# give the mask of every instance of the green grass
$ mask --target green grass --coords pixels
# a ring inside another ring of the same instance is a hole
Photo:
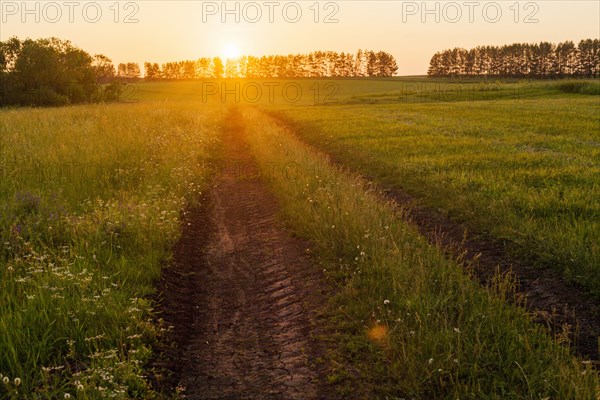
[[[275,107],[283,118],[290,122],[300,136],[312,144],[332,154],[337,160],[390,187],[399,187],[418,197],[422,203],[447,214],[457,221],[466,223],[475,232],[484,233],[509,243],[511,249],[528,262],[562,271],[566,276],[600,299],[600,97],[565,93],[554,88],[575,85],[574,93],[598,86],[596,82],[576,82],[552,83],[539,82],[528,88],[528,96],[481,101],[432,101],[437,96],[433,87],[420,98],[429,98],[427,102],[387,101],[392,97],[381,94],[382,104],[354,104],[359,99],[374,97],[362,95],[346,97],[334,105],[288,107],[282,104]]]
[[[330,165],[324,157],[315,153],[268,117],[254,110],[244,110],[244,120],[252,150],[261,164],[280,166],[268,182],[279,198],[288,223],[300,234],[312,240],[325,271],[336,283],[338,290],[330,304],[330,319],[338,334],[332,339],[331,368],[328,380],[336,384],[343,398],[494,399],[594,399],[600,384],[596,372],[570,356],[568,349],[554,341],[529,319],[525,311],[505,303],[507,292],[514,284],[506,277],[498,277],[493,290],[485,290],[467,276],[458,264],[444,257],[440,250],[430,245],[364,182]]]
[[[145,378],[152,345],[166,328],[152,312],[154,283],[171,256],[171,245],[179,234],[180,213],[207,185],[224,115],[220,94],[202,100],[203,82],[139,84],[129,99],[140,103],[44,109],[0,110],[0,372],[0,398],[63,398],[66,393],[82,399],[156,397]],[[457,264],[430,245],[364,182],[330,165],[263,112],[243,108],[249,140],[257,159],[276,171],[268,183],[279,198],[289,227],[316,243],[315,255],[336,288],[328,306],[329,377],[343,397],[449,399],[598,399],[598,374],[532,322],[526,312],[504,301],[513,283],[508,277],[498,277],[495,288],[486,291],[470,279]],[[599,98],[587,95],[588,83],[565,90],[569,82],[493,82],[405,79],[295,80],[304,95],[293,103],[277,88],[273,100],[266,93],[253,104],[260,111],[275,112],[287,119],[301,138],[329,152],[339,160],[387,185],[403,187],[429,205],[481,231],[509,241],[521,256],[558,269],[592,291],[598,288],[598,222]],[[261,88],[272,81],[282,88],[289,80],[257,81]],[[226,107],[239,103],[229,94]],[[473,98],[458,96],[463,93],[476,93]]]
[[[564,82],[560,82],[553,85],[552,86],[563,92],[568,93],[574,93],[600,96],[600,81],[566,81]]]
[[[0,398],[63,398],[67,394],[80,399],[105,398],[150,398],[154,395],[146,379],[145,363],[151,355],[151,345],[165,328],[154,319],[149,295],[154,292],[154,283],[170,256],[170,245],[178,237],[180,212],[205,185],[211,148],[218,139],[218,110],[199,113],[196,106],[163,107],[142,104],[83,106],[55,109],[25,109],[0,111],[0,172],[0,333],[0,373],[8,383],[0,382]]]

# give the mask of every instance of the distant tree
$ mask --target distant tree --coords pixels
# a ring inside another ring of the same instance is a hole
[[[328,51],[318,51],[305,54],[270,55],[260,57],[250,56],[242,56],[235,59],[228,59],[224,65],[220,58],[201,58],[194,61],[187,61],[169,62],[162,65],[162,70],[155,64],[145,63],[146,79],[156,76],[161,75],[163,79],[197,79],[231,77],[261,78],[268,77],[293,78],[308,77],[342,77],[365,76],[392,76],[397,72],[398,68],[396,61],[391,54],[381,51],[359,50],[355,57],[352,53]],[[124,64],[119,67],[119,76],[129,77],[128,64]],[[154,74],[154,70],[161,71]]]
[[[212,65],[212,60],[208,58],[201,58],[195,61],[195,76],[198,78],[208,78],[212,77],[214,69]]]
[[[134,80],[140,78],[141,72],[139,64],[131,62],[126,63],[120,63],[118,66],[118,71],[117,73],[119,77],[129,80]]]
[[[141,76],[141,72],[139,64],[131,62],[127,64],[127,76],[130,78],[135,79],[140,77]]]
[[[441,70],[441,54],[440,52],[436,52],[432,57],[429,64],[428,73],[429,76],[438,76],[442,75]]]
[[[578,55],[577,48],[572,41],[566,41],[557,45],[556,52],[556,62],[555,69],[559,77],[571,76],[577,73],[578,65]]]
[[[145,72],[144,77],[147,80],[156,80],[161,79],[162,76],[160,67],[157,63],[145,62],[144,64],[144,68]]]
[[[219,57],[215,57],[213,60],[213,76],[218,79],[222,78],[224,73],[224,66],[222,61]]]
[[[590,77],[600,77],[600,39],[587,39],[579,42],[576,48],[572,41],[555,44],[550,42],[530,43],[517,43],[501,46],[480,46],[473,49],[467,50],[457,48],[435,53],[430,60],[428,75],[433,76],[491,76],[514,77],[550,78],[573,76]]]
[[[21,52],[22,46],[22,42],[16,37],[12,37],[4,42],[0,42],[0,72],[11,72],[14,68],[16,61],[18,57]]]
[[[366,70],[366,75],[370,77],[375,76],[376,76],[377,73],[379,68],[378,67],[378,62],[376,54],[372,51],[368,50],[370,51],[366,51],[366,57],[367,61]]]
[[[600,45],[599,40],[585,39],[587,40],[581,40],[578,45],[579,63],[579,75],[586,77],[598,77],[599,68],[598,64],[600,55]]]
[[[390,54],[386,52],[380,51],[376,53],[377,59],[377,63],[378,69],[377,76],[383,77],[387,77],[395,75],[398,69],[398,67],[395,58]]]
[[[103,91],[99,85],[110,72],[110,60],[103,56],[98,55],[93,57],[86,52],[72,45],[71,42],[54,38],[39,39],[35,40],[27,39],[22,41],[15,37],[0,43],[0,104],[45,105],[56,105],[104,100]]]
[[[226,60],[225,67],[225,73],[224,73],[226,77],[231,78],[239,77],[238,60],[229,58]]]
[[[359,77],[365,76],[366,74],[366,63],[363,51],[359,49],[356,54],[354,61],[354,68],[353,75]]]
[[[111,59],[101,54],[96,54],[93,58],[92,66],[94,70],[96,77],[98,83],[106,83],[111,81],[115,77],[116,73],[115,68]]]

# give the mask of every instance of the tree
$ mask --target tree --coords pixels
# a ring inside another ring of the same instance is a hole
[[[377,64],[378,71],[377,69],[376,75],[382,77],[386,77],[393,76],[397,72],[398,68],[397,64],[394,57],[390,54],[382,51],[379,51],[376,55],[377,60]]]
[[[20,53],[21,53],[22,45],[21,41],[16,37],[12,37],[4,42],[0,42],[0,72],[10,72],[14,69],[15,63]]]
[[[598,59],[600,56],[600,47],[599,40],[585,39],[587,40],[581,40],[578,45],[579,63],[579,75],[586,77],[597,77],[600,69]]]
[[[109,82],[115,77],[116,71],[111,59],[105,56],[100,54],[96,54],[93,58],[92,66],[94,70],[96,77],[96,81],[99,83],[104,83]]]
[[[555,44],[548,42],[542,42],[533,44],[525,43],[515,43],[499,47],[495,46],[480,46],[470,50],[466,50],[457,48],[435,53],[430,60],[428,75],[433,76],[456,76],[460,75],[475,76],[488,76],[550,78],[570,76],[595,77],[600,76],[600,39],[587,39],[579,42],[576,48],[572,41]]]
[[[160,67],[157,63],[145,62],[144,65],[145,75],[144,73],[144,78],[151,81],[153,80],[157,80],[161,78],[161,72]]]
[[[216,56],[213,60],[213,76],[218,79],[219,79],[223,77],[224,70],[224,66],[220,58]]]
[[[558,44],[556,48],[556,64],[555,69],[557,74],[561,77],[570,76],[576,73],[578,68],[578,56],[577,49],[575,45],[572,41],[566,41],[566,42]]]
[[[356,54],[356,55],[354,63],[354,68],[353,75],[359,77],[365,76],[366,74],[366,63],[363,51],[359,49]]]
[[[141,75],[139,64],[131,62],[126,63],[120,63],[118,66],[118,75],[120,78],[124,78],[128,80],[133,80],[138,79]]]
[[[378,69],[377,57],[375,53],[374,52],[370,50],[366,52],[367,65],[366,66],[366,73],[368,77],[376,76]]]
[[[106,65],[102,64],[107,60],[104,56],[92,57],[86,52],[74,46],[68,41],[52,38],[32,40],[28,39],[22,41],[14,37],[4,42],[0,42],[0,82],[2,89],[0,104],[45,105],[55,105],[102,100],[102,96],[99,96],[99,83]]]

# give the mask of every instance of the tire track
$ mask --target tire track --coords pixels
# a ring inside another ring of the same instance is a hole
[[[173,381],[184,387],[186,398],[193,399],[313,399],[329,398],[321,381],[322,372],[315,367],[313,362],[321,353],[319,346],[310,336],[317,328],[316,311],[323,303],[324,293],[320,274],[306,254],[307,243],[292,237],[279,224],[277,218],[278,205],[261,180],[240,173],[244,166],[256,165],[243,139],[243,129],[238,112],[232,112],[227,119],[224,131],[224,148],[225,166],[206,199],[208,205],[191,211],[184,225],[182,237],[175,250],[175,266],[163,276],[164,300],[162,306],[166,322],[175,327],[173,333],[178,349],[171,355],[168,367],[175,374]]]

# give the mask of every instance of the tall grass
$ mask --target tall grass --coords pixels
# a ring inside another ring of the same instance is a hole
[[[512,283],[508,277],[498,277],[493,291],[484,290],[471,280],[456,263],[445,258],[436,248],[431,246],[365,183],[329,165],[326,158],[313,152],[268,117],[254,110],[244,110],[244,119],[250,146],[259,162],[278,167],[270,176],[269,184],[280,199],[284,213],[291,227],[314,242],[323,268],[341,287],[330,304],[331,319],[338,332],[332,344],[330,381],[338,384],[343,398],[492,399],[597,399],[600,387],[597,374],[590,367],[570,355],[568,349],[557,343],[532,322],[523,310],[507,304],[504,300]]]
[[[562,92],[568,93],[572,93],[590,95],[600,95],[600,81],[578,81],[568,80],[570,81],[558,82],[550,86],[555,88]]]
[[[18,399],[27,398],[39,399],[76,397],[82,399],[111,398],[153,398],[154,394],[146,381],[144,367],[151,353],[150,344],[164,327],[154,321],[148,296],[169,254],[169,246],[178,237],[180,212],[205,186],[211,149],[217,140],[218,111],[200,111],[192,105],[165,106],[151,105],[97,105],[52,109],[2,110],[0,117],[0,331],[0,398]]]

